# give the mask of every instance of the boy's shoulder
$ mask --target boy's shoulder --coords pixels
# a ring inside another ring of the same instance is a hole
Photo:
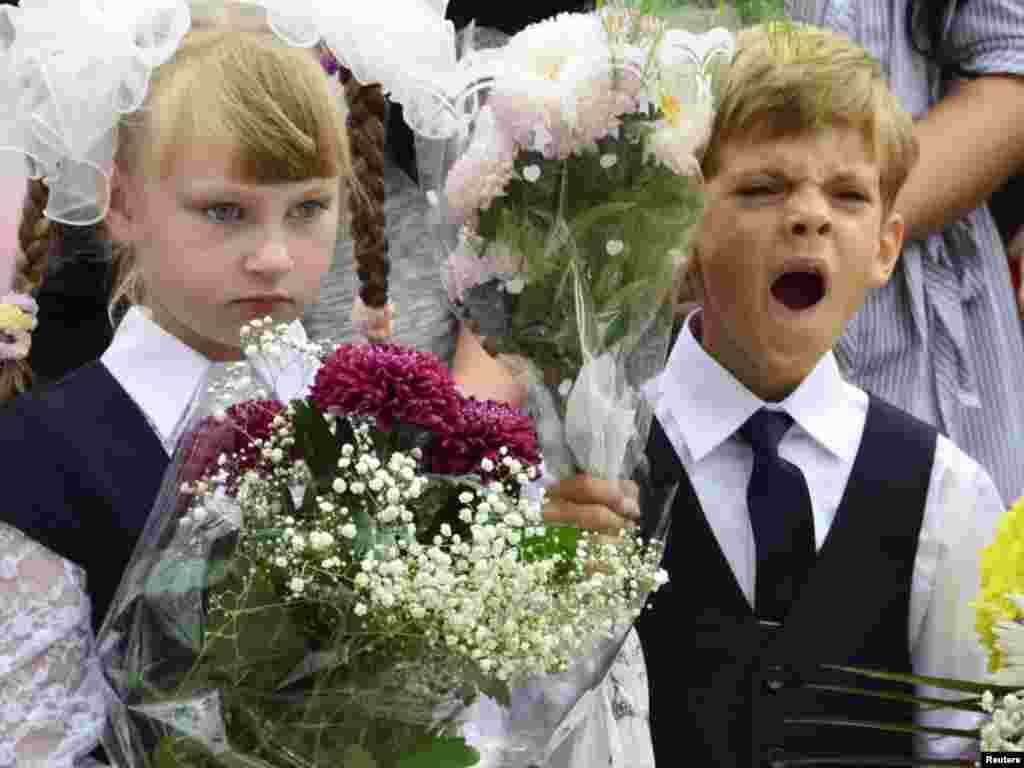
[[[876,396],[869,396],[874,407],[885,421],[890,434],[903,436],[918,440],[927,440],[933,443],[931,468],[928,486],[928,498],[927,507],[939,510],[991,508],[993,514],[1001,514],[1003,506],[999,493],[989,473],[975,460],[938,429],[900,408]],[[895,461],[887,472],[892,476],[901,474],[904,468],[900,461]]]

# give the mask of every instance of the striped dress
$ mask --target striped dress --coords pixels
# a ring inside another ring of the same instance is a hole
[[[980,207],[939,235],[906,244],[898,270],[888,285],[870,296],[838,345],[837,351],[849,380],[940,428],[948,437],[989,471],[1006,503],[1024,495],[1024,339],[1003,245],[988,207]],[[942,85],[937,68],[918,55],[909,44],[905,21],[907,0],[786,0],[787,10],[795,20],[829,26],[848,35],[871,51],[884,66],[893,90],[916,119],[941,97]],[[947,39],[968,69],[981,73],[1024,75],[1024,3],[1019,0],[968,0],[954,17],[950,10]]]

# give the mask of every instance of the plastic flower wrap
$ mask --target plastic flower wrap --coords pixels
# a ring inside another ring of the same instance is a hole
[[[432,355],[391,345],[321,347],[290,338],[285,328],[246,327],[248,361],[216,366],[196,396],[162,489],[99,639],[105,668],[116,696],[104,745],[117,766],[337,766],[341,768],[526,767],[537,760],[565,712],[497,734],[473,723],[485,707],[503,710],[520,705],[538,681],[572,680],[574,665],[606,647],[609,635],[632,622],[649,593],[663,582],[660,545],[630,533],[609,541],[583,533],[570,537],[541,523],[540,450],[529,418],[511,407],[462,397],[445,367]]]
[[[630,479],[641,460],[652,413],[641,397],[642,386],[662,369],[671,333],[672,266],[683,258],[703,201],[699,159],[708,138],[714,114],[714,74],[734,53],[733,37],[722,28],[699,36],[667,27],[661,19],[623,2],[607,2],[595,13],[563,14],[527,27],[486,56],[486,88],[478,87],[462,105],[468,121],[465,139],[454,156],[437,199],[445,248],[442,272],[453,309],[490,352],[520,360],[535,388],[530,399],[550,402],[562,428],[541,427],[548,471],[559,479],[581,471],[607,479]]]

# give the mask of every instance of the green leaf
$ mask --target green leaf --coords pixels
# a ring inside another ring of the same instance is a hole
[[[637,206],[636,202],[629,201],[627,202],[611,202],[589,208],[574,219],[571,223],[573,233],[578,238],[584,238],[596,224],[604,219],[629,213]]]
[[[295,400],[292,404],[295,414],[296,440],[303,450],[305,460],[318,486],[322,486],[334,477],[337,462],[341,457],[341,446],[338,439],[331,433],[329,425],[320,410],[313,405]]]
[[[568,525],[547,525],[541,535],[525,539],[521,547],[522,556],[525,562],[531,562],[550,559],[560,555],[566,564],[575,562],[577,555],[577,548],[580,535],[580,530],[574,526]]]
[[[826,664],[821,668],[830,670],[839,671],[874,679],[918,685],[929,686],[943,690],[952,690],[980,695],[989,690],[995,695],[1018,692],[1019,687],[1001,686],[977,682],[938,677],[923,676],[910,674],[889,672],[858,667]]]
[[[625,337],[627,329],[626,319],[623,313],[618,313],[614,318],[607,326],[604,333],[604,338],[603,342],[604,348],[609,348]]]
[[[927,709],[955,709],[976,712],[980,711],[979,703],[980,699],[976,697],[967,699],[953,700],[915,696],[911,694],[907,694],[846,686],[815,684],[805,684],[806,688],[818,691],[903,702],[918,705]]]
[[[863,729],[867,730],[948,736],[978,740],[980,736],[979,731],[962,729],[923,726],[911,723],[897,723],[851,720],[839,718],[815,718],[787,718],[782,721],[786,725],[800,725],[831,726]]]
[[[400,759],[397,764],[397,768],[470,768],[479,764],[480,754],[476,749],[468,745],[463,737],[435,737],[415,752]]]
[[[377,763],[372,754],[362,747],[358,745],[352,745],[346,749],[342,759],[342,764],[343,768],[377,768]]]

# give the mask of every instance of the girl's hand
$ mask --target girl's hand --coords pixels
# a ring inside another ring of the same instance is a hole
[[[543,514],[545,523],[573,524],[580,528],[606,534],[618,533],[621,529],[635,527],[641,518],[638,486],[630,481],[609,481],[586,475],[577,475],[548,488]]]
[[[510,368],[497,360],[486,351],[480,341],[464,324],[460,324],[460,328],[454,360],[451,367],[453,376],[465,396],[475,397],[482,400],[492,400],[507,403],[515,407],[521,407],[527,399],[528,392],[525,384],[517,379]]]

